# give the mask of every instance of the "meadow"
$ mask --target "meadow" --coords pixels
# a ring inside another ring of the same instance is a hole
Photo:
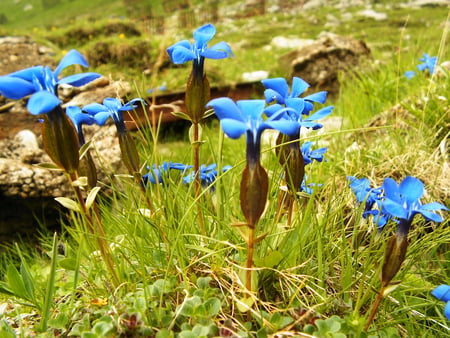
[[[355,13],[362,8],[348,8],[354,18],[335,26],[327,26],[331,16],[341,18],[342,12],[332,7],[297,13],[281,12],[214,22],[217,32],[210,45],[223,40],[231,47],[234,57],[205,61],[205,71],[212,85],[239,83],[243,71],[269,70],[271,77],[285,77],[276,61],[287,49],[267,48],[274,36],[315,38],[324,30],[364,40],[372,50],[372,60],[340,76],[340,95],[315,104],[311,114],[332,105],[332,114],[321,121],[323,128],[300,134],[300,144],[311,141],[313,149],[326,148],[326,152],[304,167],[307,187],[292,196],[293,203],[284,210],[283,198],[290,195],[287,164],[280,163],[280,149],[295,142],[276,143],[272,132],[263,131],[260,162],[267,174],[267,198],[248,207],[242,201],[266,183],[242,173],[249,163],[249,139],[229,136],[238,129],[226,129],[217,104],[215,118],[177,134],[161,140],[160,129],[145,125],[124,137],[124,162],[131,171],[118,173],[109,180],[91,184],[78,173],[78,155],[87,159],[89,144],[57,164],[80,191],[77,199],[59,199],[68,210],[61,215],[62,230],[54,234],[39,228],[39,248],[22,243],[5,243],[0,266],[0,332],[2,337],[298,337],[444,337],[450,333],[449,321],[443,314],[445,304],[430,293],[436,286],[450,283],[450,231],[447,210],[436,212],[444,219],[437,223],[416,214],[407,235],[408,249],[392,279],[382,277],[397,258],[386,253],[393,237],[398,235],[398,213],[379,230],[375,217],[363,217],[369,192],[358,202],[348,177],[367,178],[372,187],[382,187],[387,177],[399,182],[412,175],[424,183],[425,191],[420,203],[438,202],[450,207],[449,157],[450,75],[445,67],[422,71],[416,68],[423,53],[438,57],[438,64],[450,59],[448,48],[449,11],[444,7],[414,9],[381,1],[378,10],[388,13],[387,21],[362,19]],[[192,32],[206,22],[190,27],[169,26],[162,34],[153,33],[145,22],[121,18],[126,12],[121,1],[108,1],[111,17],[103,17],[104,2],[73,0],[45,10],[31,0],[38,12],[31,18],[12,12],[13,1],[5,1],[0,10],[12,16],[0,29],[0,34],[28,34],[56,49],[56,62],[72,47],[89,56],[100,41],[124,50],[145,42],[148,63],[137,67],[118,63],[96,64],[87,70],[133,82],[133,92],[128,99],[145,95],[148,89],[163,85],[170,91],[184,89],[191,70],[190,65],[158,65],[158,60],[168,47],[185,38],[192,42]],[[160,166],[167,162],[195,165],[198,150],[198,165],[216,164],[216,172],[198,186],[190,168],[168,170]],[[127,36],[127,31],[106,36],[104,27],[119,22],[130,23],[149,35]],[[89,27],[86,40],[71,38],[70,31],[78,31],[81,37]],[[380,299],[379,307],[372,322],[371,308]],[[404,72],[415,69],[415,76],[408,79]],[[179,114],[196,124],[191,113]],[[302,98],[315,93],[314,87],[302,94]],[[264,99],[264,87],[259,95],[248,99]],[[76,7],[79,17],[69,17]],[[108,163],[97,163],[99,172]],[[334,118],[340,126],[330,126]]]

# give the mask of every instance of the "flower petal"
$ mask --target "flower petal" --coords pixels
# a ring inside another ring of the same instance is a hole
[[[53,94],[47,91],[39,91],[31,96],[27,104],[27,108],[30,113],[34,115],[44,114],[49,112],[62,102]]]
[[[194,31],[193,36],[196,44],[196,48],[200,49],[208,43],[214,36],[216,32],[215,26],[209,23],[204,25],[200,27],[196,30]]]
[[[298,136],[299,132],[299,126],[297,122],[286,120],[278,120],[274,121],[267,121],[262,124],[262,128],[267,129],[273,129],[277,130],[286,135],[291,136]]]
[[[383,188],[385,196],[391,200],[392,200],[400,204],[402,203],[402,198],[401,200],[400,195],[397,183],[391,178],[386,178],[383,183]]]
[[[221,41],[223,42],[220,42],[200,53],[201,56],[212,59],[221,59],[229,57],[234,55],[230,47],[227,42]]]
[[[308,117],[306,120],[307,121],[313,121],[321,119],[326,117],[331,114],[332,111],[334,107],[333,106],[329,106],[321,109],[316,112]]]
[[[30,67],[25,69],[14,72],[8,75],[11,76],[16,77],[32,82],[34,78],[42,76],[44,67],[42,66],[33,66],[35,67]]]
[[[383,202],[383,210],[390,214],[392,216],[403,219],[408,219],[408,215],[407,212],[404,207],[400,204],[388,198],[386,198]]]
[[[294,98],[299,96],[310,86],[307,82],[302,79],[298,77],[293,77],[291,88],[291,92],[290,96]]]
[[[54,73],[55,77],[57,77],[62,70],[71,65],[80,65],[87,68],[88,64],[86,60],[82,54],[77,51],[73,49],[72,49],[63,57],[53,73]]]
[[[327,96],[327,92],[325,91],[321,91],[307,96],[303,98],[306,100],[319,103],[324,103],[326,100]]]
[[[58,84],[68,84],[75,87],[79,87],[88,83],[100,77],[101,77],[101,75],[97,73],[91,72],[87,72],[85,73],[76,74],[69,76],[68,76],[58,81]]]
[[[248,128],[246,124],[237,120],[228,118],[223,118],[225,119],[221,119],[221,125],[222,129],[227,136],[233,139],[237,139],[238,138],[247,131]]]
[[[240,100],[236,102],[238,108],[239,108],[243,115],[247,116],[251,120],[255,121],[262,120],[261,116],[263,111],[265,107],[265,100]]]
[[[105,106],[101,104],[97,103],[92,103],[83,107],[82,110],[92,115],[95,115],[101,112],[108,112],[108,108]]]
[[[35,88],[33,84],[23,79],[18,77],[8,76],[0,76],[0,94],[8,98],[16,100],[20,99],[35,92]]]
[[[100,126],[106,125],[105,124],[109,117],[111,117],[111,112],[107,111],[103,111],[98,113],[94,115],[93,116],[93,117],[96,123]]]
[[[242,113],[234,101],[227,97],[223,97],[221,98],[213,99],[205,105],[213,107],[217,117],[221,120],[227,118],[237,120],[242,122],[246,122],[242,115]]]
[[[410,176],[406,176],[403,180],[399,185],[399,191],[402,196],[406,201],[410,203],[418,201],[422,196],[424,192],[424,186],[422,182],[418,179],[414,177]]]
[[[276,91],[272,89],[266,89],[264,92],[264,96],[267,103],[270,103],[275,102],[280,104],[284,104],[285,103],[285,99]]]
[[[441,285],[440,285],[433,290],[431,292],[432,295],[438,299],[442,301],[449,302],[450,300],[450,285],[447,285],[443,284]]]
[[[267,89],[271,89],[277,92],[280,96],[284,98],[288,96],[288,93],[289,87],[285,79],[280,77],[278,78],[265,79],[261,81],[265,88]],[[285,102],[279,102],[278,103],[282,104]]]
[[[182,64],[189,61],[196,59],[197,57],[193,51],[192,52],[192,47],[190,43],[186,40],[184,40],[168,48],[167,51],[173,63],[178,64]],[[187,43],[188,45],[185,44]]]
[[[420,213],[424,218],[430,221],[437,222],[439,223],[443,221],[443,218],[439,215],[430,211],[419,209],[420,210],[416,210],[416,212]]]

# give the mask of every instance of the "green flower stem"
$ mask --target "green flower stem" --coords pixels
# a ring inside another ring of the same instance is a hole
[[[78,201],[81,208],[82,213],[86,220],[88,225],[89,230],[91,234],[95,236],[100,252],[105,263],[113,279],[114,286],[119,286],[119,279],[116,272],[115,266],[109,244],[106,238],[100,215],[97,208],[96,209],[94,205],[94,210],[95,220],[92,216],[86,205],[82,192],[79,186],[75,184],[73,184],[78,178],[76,174],[70,174],[69,177],[72,183],[73,188]]]
[[[246,288],[250,293],[252,290],[252,270],[253,266],[254,246],[255,226],[249,224],[248,227],[247,249],[246,270]]]
[[[374,301],[368,318],[364,327],[364,331],[367,331],[374,319],[378,310],[378,308],[382,300],[385,296],[392,280],[400,269],[405,258],[408,244],[407,236],[407,232],[396,232],[390,239],[386,247],[384,261],[382,266],[381,281],[381,288]],[[400,222],[400,226],[409,221],[401,219]]]
[[[384,287],[382,287],[380,291],[377,295],[372,305],[370,313],[368,318],[365,324],[363,331],[366,332],[367,332],[374,319],[382,300],[383,300],[384,296],[383,297],[384,291]]]
[[[204,223],[203,215],[201,205],[199,201],[201,193],[200,167],[200,144],[201,146],[200,140],[199,123],[193,122],[192,127],[193,125],[193,138],[192,142],[193,150],[194,175],[194,191],[196,202],[197,211],[199,227],[202,235],[206,237],[206,233]]]

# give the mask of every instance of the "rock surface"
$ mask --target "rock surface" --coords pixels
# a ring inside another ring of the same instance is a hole
[[[336,95],[339,91],[339,85],[338,76],[340,72],[345,72],[356,67],[364,59],[370,57],[370,50],[364,42],[330,33],[325,33],[320,36],[318,40],[305,46],[290,52],[282,56],[279,60],[280,67],[283,72],[292,76],[300,77],[306,81],[316,90],[324,90],[328,91],[330,95]]]

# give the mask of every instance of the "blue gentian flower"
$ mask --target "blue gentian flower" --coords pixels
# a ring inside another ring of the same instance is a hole
[[[193,167],[192,166],[179,163],[165,162],[158,166],[155,164],[152,165],[152,167],[148,167],[149,172],[142,176],[143,181],[145,185],[149,180],[153,184],[159,183],[166,184],[168,179],[170,170],[175,169],[173,170],[185,171]]]
[[[285,120],[277,120],[283,113],[287,109],[282,107],[279,111],[273,114],[268,119],[263,119],[265,104],[265,100],[242,100],[235,102],[229,98],[216,98],[207,103],[207,106],[212,106],[217,116],[220,120],[221,126],[225,134],[230,138],[235,139],[239,138],[242,134],[246,133],[247,147],[247,160],[251,163],[255,163],[259,161],[261,136],[262,132],[266,129],[275,129],[285,134],[290,135],[295,134],[298,129],[297,125],[291,121]]]
[[[370,181],[366,178],[357,179],[356,177],[351,176],[347,176],[347,178],[350,182],[350,188],[354,193],[356,197],[358,203],[365,203],[363,217],[366,218],[372,214],[374,222],[380,230],[387,223],[391,216],[384,212],[382,208],[383,191],[382,187],[374,188],[371,187]]]
[[[66,114],[68,115],[72,122],[75,127],[78,137],[80,147],[85,144],[85,140],[84,135],[82,128],[82,124],[90,125],[94,124],[96,122],[93,116],[89,114],[85,113],[83,113],[81,109],[79,107],[75,106],[68,106],[66,109]]]
[[[436,66],[437,64],[437,57],[435,56],[432,57],[430,56],[426,53],[424,53],[422,58],[419,58],[419,62],[420,61],[424,62],[418,65],[417,66],[418,69],[423,72],[423,71],[428,70],[429,74],[433,74]]]
[[[169,47],[167,51],[173,63],[178,64],[182,64],[189,61],[193,61],[200,64],[204,58],[217,59],[223,59],[233,55],[230,46],[225,42],[220,42],[209,48],[207,45],[210,40],[214,37],[216,30],[212,24],[206,24],[196,30],[193,35],[195,42],[191,43],[187,40],[181,41]]]
[[[305,115],[305,111],[309,114],[312,108],[305,108],[307,102],[302,98],[287,98],[284,105],[277,104],[273,104],[265,108],[265,114],[270,117],[284,107],[288,108],[279,119],[284,119],[296,122],[297,124],[297,132],[294,134],[297,136],[299,135],[301,127],[309,128],[315,130],[322,128],[324,126],[320,123],[316,122],[317,120],[322,119],[330,115],[334,107],[332,106],[328,106],[320,109],[316,112],[309,116]]]
[[[448,285],[442,284],[435,288],[431,293],[433,296],[442,301],[446,302],[446,305],[444,309],[444,314],[446,318],[450,320],[450,285]]]
[[[84,67],[89,67],[84,57],[77,50],[71,50],[62,59],[53,72],[49,67],[39,66],[32,67],[15,72],[5,76],[0,77],[0,94],[8,98],[15,99],[19,99],[32,94],[27,104],[27,108],[31,114],[36,115],[48,113],[61,103],[58,97],[57,89],[59,84],[67,84],[78,87],[90,82],[101,76],[99,74],[90,72],[77,74],[65,77],[61,79],[58,78],[62,70],[71,65],[80,65]]]
[[[322,184],[310,183],[306,183],[306,179],[307,179],[306,175],[305,175],[299,189],[300,192],[303,192],[309,195],[312,195],[314,192],[314,187],[319,187],[323,186]]]
[[[434,202],[422,205],[420,199],[424,193],[424,185],[420,180],[414,177],[408,176],[407,175],[399,185],[392,178],[386,178],[383,183],[384,198],[382,206],[384,211],[399,220],[398,227],[398,232],[403,235],[407,234],[412,223],[413,219],[416,214],[420,214],[427,220],[435,222],[442,222],[443,220],[441,216],[434,212],[438,210],[450,210],[440,203]]]
[[[199,175],[201,183],[204,188],[211,186],[211,189],[214,190],[214,186],[213,188],[212,185],[215,181],[217,177],[218,173],[216,164],[211,164],[207,166],[201,165],[199,169]],[[183,182],[187,184],[193,183],[195,178],[195,173],[193,172],[188,175],[184,177],[183,178]],[[222,167],[222,172],[225,172],[232,168],[230,165],[229,165]]]
[[[155,88],[151,88],[147,90],[147,93],[151,94],[155,92],[163,91],[167,90],[167,86],[166,85],[163,85],[159,86]]]
[[[313,142],[304,142],[301,147],[301,151],[303,156],[304,162],[305,165],[309,164],[315,160],[315,161],[322,162],[324,159],[324,155],[327,150],[327,148],[325,147],[313,150],[311,149]]]
[[[309,84],[299,77],[293,77],[292,82],[292,86],[290,92],[287,82],[284,78],[276,78],[266,79],[261,81],[265,88],[264,95],[267,103],[277,103],[281,105],[287,104],[287,99],[298,98],[309,86]],[[302,107],[298,112],[301,114],[308,115],[313,108],[313,103],[325,103],[327,96],[327,91],[321,91],[301,98],[303,100]]]
[[[405,73],[404,74],[407,79],[410,79],[416,76],[416,75],[415,71],[405,71]]]
[[[124,133],[126,130],[125,123],[123,117],[123,111],[130,111],[136,109],[138,106],[135,104],[138,102],[146,104],[144,100],[139,98],[132,99],[132,100],[125,104],[123,104],[119,99],[115,98],[105,98],[102,104],[96,103],[88,104],[81,109],[93,116],[97,124],[104,125],[110,116],[113,120],[119,133]]]

